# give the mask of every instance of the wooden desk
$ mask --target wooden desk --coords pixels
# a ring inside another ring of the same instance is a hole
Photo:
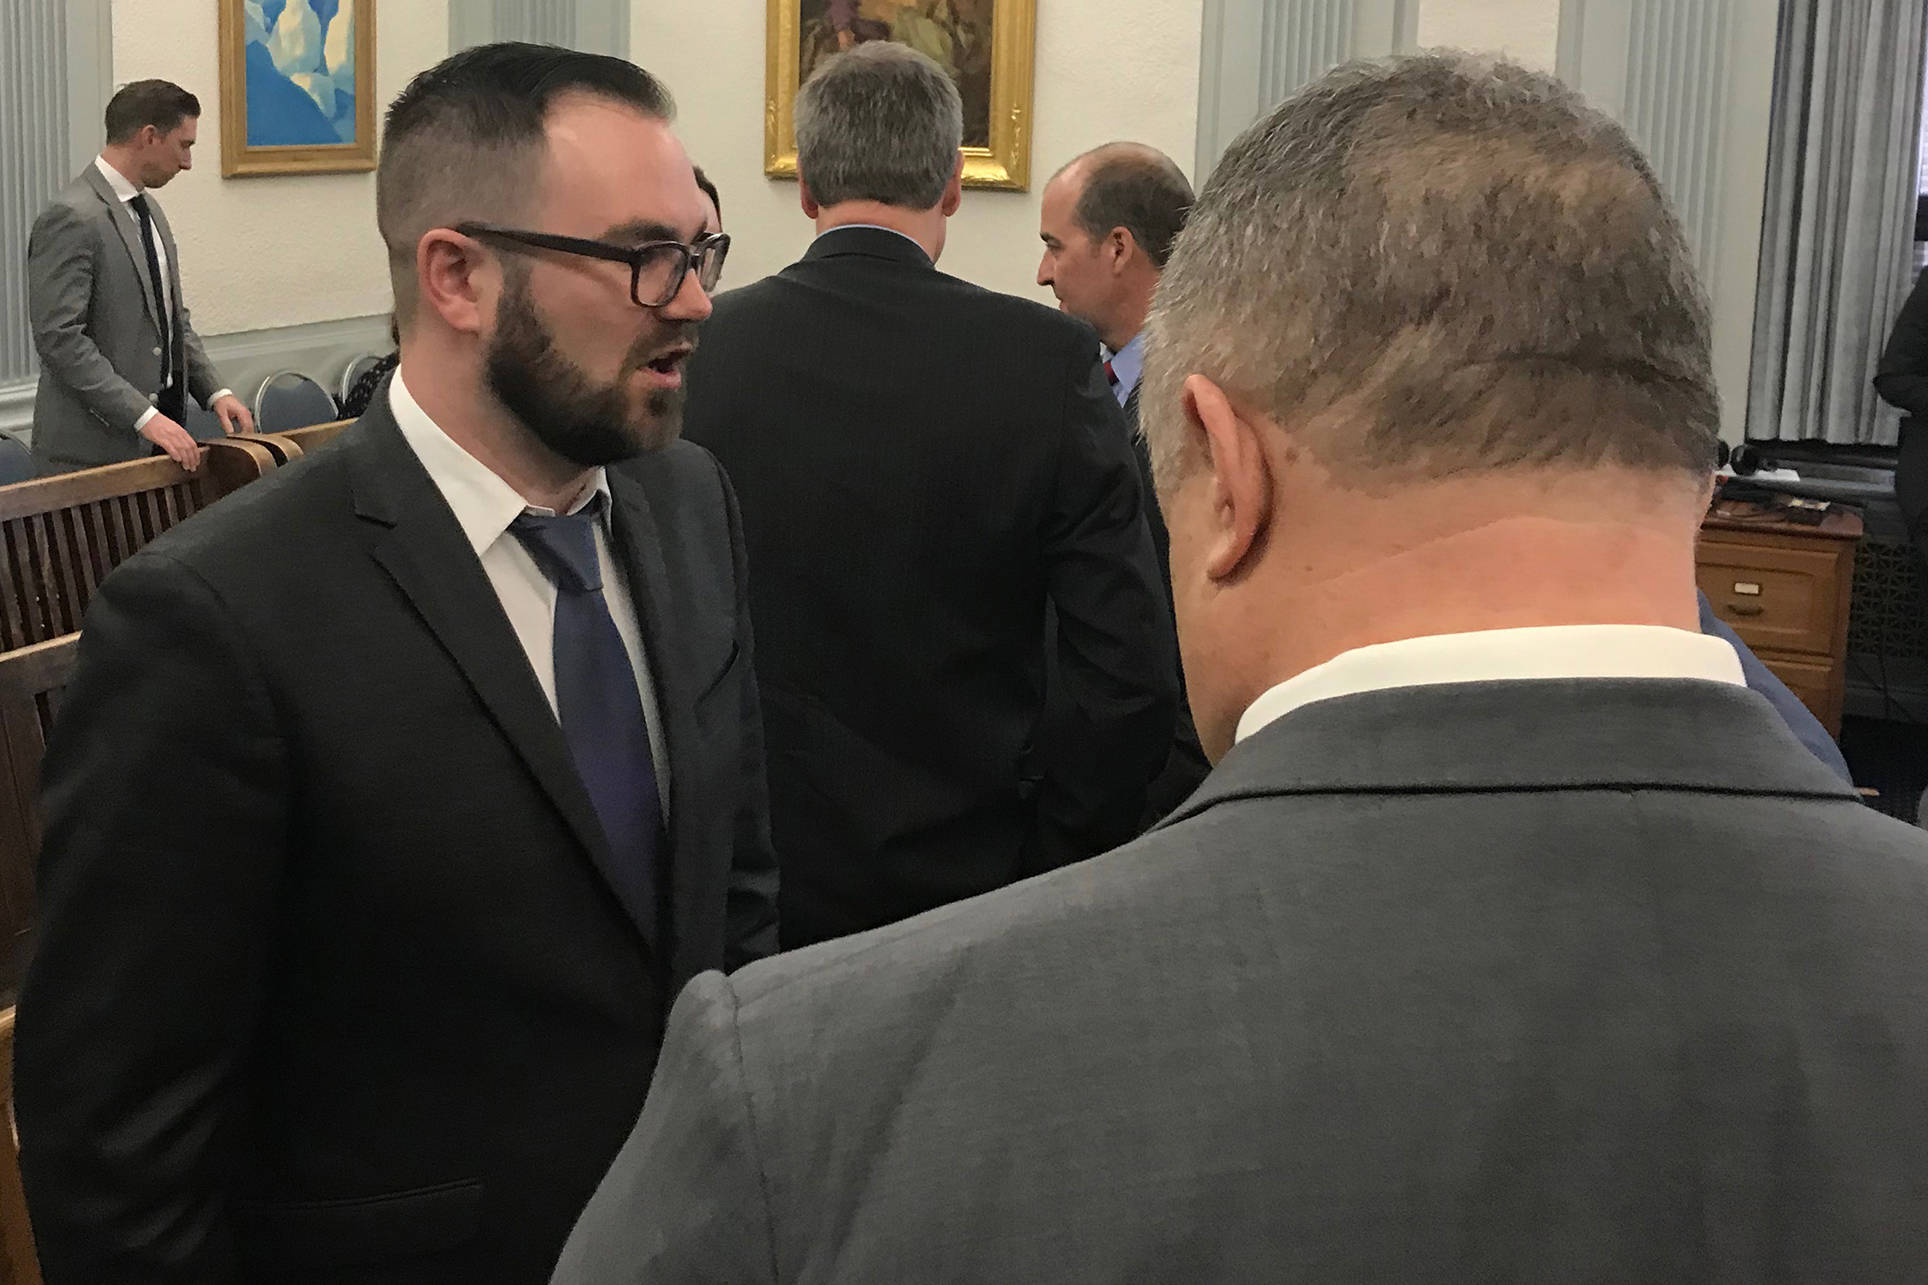
[[[1770,516],[1748,516],[1756,506],[1717,502],[1703,523],[1697,555],[1697,581],[1716,613],[1807,706],[1832,735],[1839,735],[1844,697],[1847,631],[1855,546],[1864,532],[1860,515],[1836,508],[1819,525],[1805,525]]]

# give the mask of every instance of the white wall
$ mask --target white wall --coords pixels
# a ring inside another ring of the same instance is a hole
[[[168,183],[160,197],[179,244],[184,291],[197,331],[203,336],[387,313],[392,305],[385,256],[375,227],[374,174],[370,173],[223,179],[220,173],[220,105],[216,4],[171,0],[113,0],[114,84],[150,77],[169,78],[196,93],[202,104],[194,168]],[[448,52],[447,0],[388,0],[377,8],[377,108],[384,108],[409,79]]]
[[[1050,301],[1050,292],[1036,286],[1038,211],[1042,187],[1057,168],[1084,149],[1114,139],[1135,139],[1163,149],[1190,174],[1195,150],[1202,0],[1039,0],[1031,191],[1022,193],[967,189],[963,207],[951,222],[943,269],[988,287]],[[739,285],[776,270],[800,257],[813,231],[797,207],[797,183],[763,175],[766,0],[702,0],[698,3],[635,0],[631,21],[633,59],[667,81],[679,101],[678,131],[689,150],[718,184],[733,245],[725,284]]]
[[[1560,12],[1559,0],[1423,0],[1418,19],[1418,42],[1421,47],[1454,47],[1471,51],[1501,53],[1528,66],[1553,71],[1557,55]]]

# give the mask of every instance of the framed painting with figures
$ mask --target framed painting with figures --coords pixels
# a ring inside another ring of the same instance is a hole
[[[765,136],[766,173],[793,178],[797,172],[793,105],[798,87],[822,61],[867,40],[892,40],[926,52],[955,78],[963,101],[966,186],[1025,190],[1029,181],[1035,17],[1036,0],[768,0]]]
[[[373,170],[376,154],[374,59],[375,0],[218,0],[221,106],[221,155],[223,177]]]

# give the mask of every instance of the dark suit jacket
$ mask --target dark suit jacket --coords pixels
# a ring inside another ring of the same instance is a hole
[[[1881,398],[1905,412],[1908,418],[1902,421],[1895,482],[1898,502],[1919,550],[1928,558],[1928,434],[1917,425],[1928,418],[1928,271],[1919,277],[1893,327],[1879,363],[1874,385]]]
[[[18,1012],[17,1107],[28,1196],[48,1285],[174,1282],[535,1282],[545,1278],[573,1217],[641,1109],[670,999],[690,976],[772,950],[774,892],[740,536],[726,480],[702,450],[682,444],[610,470],[614,522],[667,725],[667,938],[652,907],[623,904],[602,872],[611,857],[558,726],[482,567],[382,401],[335,445],[254,484],[156,542],[108,578],[87,615],[78,668],[46,757],[40,936]]]
[[[1174,735],[1165,765],[1148,792],[1147,823],[1163,818],[1187,799],[1210,772],[1210,764],[1204,753],[1189,709],[1181,666],[1178,677],[1180,695],[1174,725]],[[1139,423],[1142,381],[1133,387],[1122,409],[1145,495],[1148,524],[1169,610],[1175,610],[1170,575],[1168,529],[1159,504],[1146,441]],[[1176,658],[1176,635],[1174,631],[1173,646]]]
[[[1744,689],[1692,681],[1463,684],[1364,694],[1304,706],[1235,747],[1184,809],[1145,838],[1105,857],[875,933],[695,981],[678,1003],[649,1107],[564,1252],[558,1283],[1047,1281],[1054,1282],[1920,1281],[1928,1252],[1928,836],[1871,811],[1794,741],[1766,701]]]
[[[773,827],[784,871],[782,923],[786,946],[857,931],[1005,884],[1030,869],[1093,855],[1134,832],[1171,735],[1176,676],[1137,475],[1087,327],[1031,302],[994,294],[938,272],[910,240],[883,229],[839,229],[819,239],[800,263],[719,299],[691,364],[687,434],[718,455],[742,499],[769,750]],[[1046,756],[1033,741],[1042,705],[1046,597],[1059,611],[1059,666],[1078,733],[1069,752]]]
[[[183,304],[178,251],[156,194],[148,193],[156,234],[168,255],[169,327],[172,353],[163,358],[156,300],[136,218],[92,163],[38,215],[30,238],[28,268],[29,308],[41,371],[34,408],[34,452],[48,470],[72,469],[143,457],[152,452],[149,443],[137,435],[133,424],[154,402],[166,369],[176,371],[187,396],[203,404],[219,389],[219,380]]]

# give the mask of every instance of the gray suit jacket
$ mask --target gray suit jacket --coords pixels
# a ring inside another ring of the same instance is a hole
[[[1800,745],[1758,694],[1698,681],[1460,684],[1365,694],[1302,707],[1236,747],[1186,806],[1144,838],[1105,856],[911,921],[693,983],[679,1002],[642,1121],[571,1235],[556,1282],[668,1282],[1821,1281],[1920,1281],[1928,1265],[1928,836],[1872,812]]]
[[[91,466],[144,457],[151,449],[133,428],[161,389],[164,367],[159,326],[160,302],[154,298],[137,220],[91,163],[39,214],[31,233],[28,258],[29,311],[41,369],[34,410],[34,452],[45,468],[56,469]],[[152,193],[148,194],[157,232],[167,251],[175,369],[185,371],[187,395],[203,404],[221,385],[183,304],[178,253],[166,218]]]

